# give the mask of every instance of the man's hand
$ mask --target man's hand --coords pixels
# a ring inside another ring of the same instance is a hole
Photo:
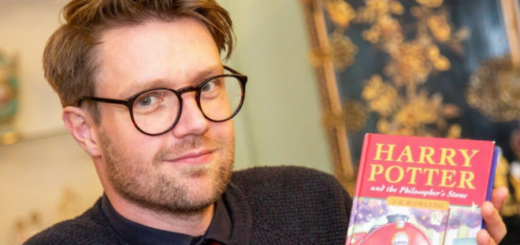
[[[501,208],[508,194],[508,189],[505,187],[500,187],[492,190],[491,202],[486,202],[482,205],[481,212],[483,218],[486,225],[486,230],[481,230],[477,235],[477,241],[478,245],[496,245],[503,239],[506,234],[506,228],[504,223],[498,212]]]

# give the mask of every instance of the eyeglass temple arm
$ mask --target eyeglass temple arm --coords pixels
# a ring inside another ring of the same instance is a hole
[[[223,68],[235,74],[243,75],[243,74],[229,67],[224,65],[223,67],[225,67]]]
[[[82,98],[78,101],[78,107],[80,106],[83,100],[89,100],[99,102],[109,103],[116,104],[121,104],[125,105],[126,103],[126,101],[121,100],[107,99],[103,98],[91,97],[86,96]]]

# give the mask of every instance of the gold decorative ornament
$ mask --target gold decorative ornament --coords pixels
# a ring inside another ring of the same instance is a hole
[[[468,104],[478,109],[484,115],[494,121],[501,121],[505,122],[515,120],[520,118],[520,69],[513,67],[510,57],[505,57],[484,62],[477,70],[475,74],[471,77],[471,81],[466,93],[466,96]]]
[[[417,0],[418,3],[426,6],[430,8],[436,8],[441,7],[444,1],[442,0]]]
[[[444,1],[417,1],[420,5],[409,10],[417,20],[414,39],[404,39],[408,34],[403,30],[402,25],[396,17],[404,13],[404,9],[398,2],[389,0],[368,0],[366,5],[358,10],[357,22],[366,24],[370,24],[370,28],[362,33],[363,38],[391,56],[383,71],[389,81],[383,81],[381,74],[376,74],[367,82],[362,92],[362,97],[368,104],[369,109],[378,113],[379,117],[377,128],[379,132],[390,134],[415,135],[459,138],[461,131],[460,124],[448,125],[446,119],[458,116],[459,109],[455,105],[443,104],[441,95],[428,95],[425,91],[421,91],[420,87],[433,73],[446,71],[451,68],[451,64],[447,57],[442,55],[438,45],[443,44],[458,50],[467,31],[458,30],[454,31],[448,17],[448,13],[444,8],[440,8]]]
[[[362,91],[362,97],[366,102],[368,111],[376,112],[379,116],[377,128],[380,133],[445,137],[455,138],[460,137],[461,131],[460,125],[456,124],[449,125],[446,119],[455,117],[459,115],[459,110],[454,104],[443,104],[441,95],[429,95],[424,91],[420,91],[420,86],[434,73],[446,71],[451,68],[450,60],[440,52],[439,45],[444,45],[452,49],[457,53],[461,53],[462,47],[461,43],[468,35],[468,31],[464,29],[455,30],[450,22],[448,11],[442,7],[443,0],[415,0],[419,4],[410,8],[410,12],[417,20],[414,28],[407,27],[405,31],[398,17],[404,14],[406,10],[400,2],[395,0],[366,0],[364,5],[356,10],[344,0],[322,0],[332,23],[333,31],[329,38],[329,46],[327,50],[321,49],[312,51],[310,56],[311,64],[317,67],[327,60],[332,60],[337,71],[341,71],[355,64],[358,48],[344,32],[353,24],[369,24],[368,28],[362,32],[362,38],[374,45],[378,49],[388,54],[390,58],[383,70],[383,74],[375,74],[367,81]],[[363,106],[354,106],[349,102],[344,104],[342,115],[325,115],[324,120],[325,125],[337,125],[339,120],[352,121],[346,124],[350,130],[358,131],[360,127],[359,122],[364,122]],[[410,31],[415,32],[415,37],[409,38]],[[347,109],[352,116],[346,117]]]
[[[366,121],[368,117],[368,113],[366,108],[360,103],[351,99],[343,104],[343,110],[341,114],[336,114],[329,112],[330,113],[325,113],[322,120],[325,127],[332,128],[340,124],[344,124],[347,130],[355,132],[360,130],[366,125]]]
[[[325,60],[330,59],[331,53],[331,51],[327,49],[320,48],[316,48],[312,50],[309,56],[309,60],[310,64],[314,67],[317,67],[321,65]]]
[[[368,117],[368,113],[365,107],[360,103],[351,99],[343,104],[344,118],[345,125],[347,130],[351,131],[356,132],[364,128],[366,124]]]
[[[466,92],[467,103],[478,109],[484,115],[494,121],[510,121],[520,119],[520,30],[518,24],[520,20],[519,14],[520,10],[518,1],[514,0],[501,0],[502,12],[506,29],[511,56],[489,60],[481,64],[472,77],[470,85]]]
[[[387,83],[383,82],[381,75],[373,75],[370,80],[366,81],[366,85],[364,87],[361,94],[363,99],[368,102],[369,109],[376,112],[381,115],[385,117],[389,116],[397,109],[399,105],[403,103],[401,97],[399,97],[398,92],[394,87]]]
[[[351,5],[344,1],[338,0],[332,0],[326,2],[326,9],[329,15],[331,21],[337,26],[344,28],[348,28],[352,20],[355,19],[356,15],[356,11],[351,7]]]
[[[355,56],[358,52],[357,48],[353,43],[350,38],[339,33],[333,33],[330,39],[330,43],[332,50],[332,54],[333,60],[336,70],[340,71],[354,64],[355,60]]]

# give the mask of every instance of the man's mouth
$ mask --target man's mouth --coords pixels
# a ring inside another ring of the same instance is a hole
[[[184,164],[204,164],[210,162],[212,158],[215,151],[216,150],[203,149],[199,149],[201,150],[192,150],[188,152],[184,153],[179,156],[173,156],[170,158],[166,158],[164,161],[166,162]]]

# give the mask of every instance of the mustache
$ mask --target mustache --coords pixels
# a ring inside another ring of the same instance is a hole
[[[217,150],[223,144],[219,140],[206,137],[193,137],[195,138],[184,139],[171,147],[167,147],[156,154],[155,158],[155,162],[161,162],[167,159],[171,159],[185,154],[190,151],[202,148],[212,150]]]

